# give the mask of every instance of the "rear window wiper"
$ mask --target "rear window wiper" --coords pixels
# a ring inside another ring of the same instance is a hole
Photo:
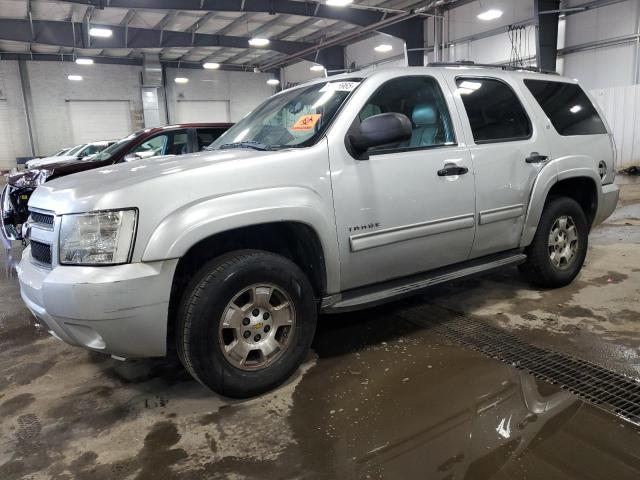
[[[238,142],[223,144],[218,147],[218,149],[246,148],[251,148],[257,150],[263,150],[261,151],[271,150],[271,146],[263,143],[252,141],[242,141]]]

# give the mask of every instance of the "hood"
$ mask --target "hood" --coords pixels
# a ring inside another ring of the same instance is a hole
[[[39,187],[31,198],[30,205],[40,208],[54,211],[59,214],[83,212],[100,209],[124,208],[147,202],[150,195],[158,195],[160,201],[162,196],[174,193],[181,196],[189,196],[191,187],[197,184],[212,190],[216,187],[224,186],[224,182],[215,181],[220,175],[210,176],[213,171],[220,169],[221,164],[236,163],[245,160],[256,166],[264,165],[268,157],[291,156],[292,150],[270,151],[260,151],[245,149],[220,150],[222,151],[202,152],[178,156],[165,156],[108,165],[50,181]]]
[[[28,168],[40,167],[40,166],[63,162],[68,161],[72,161],[77,160],[77,156],[68,156],[64,155],[62,156],[56,156],[30,160],[27,162]]]

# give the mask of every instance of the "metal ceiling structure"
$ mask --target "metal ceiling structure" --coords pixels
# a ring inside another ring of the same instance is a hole
[[[79,56],[94,58],[97,63],[141,63],[144,54],[158,54],[161,61],[200,67],[203,62],[219,62],[223,68],[236,69],[272,68],[294,62],[301,58],[314,59],[319,53],[333,46],[343,46],[365,35],[379,31],[402,37],[401,22],[432,12],[436,8],[446,7],[456,0],[419,1],[413,0],[358,0],[345,7],[328,6],[324,0],[305,1],[300,0],[0,0],[0,58],[11,59],[72,60]],[[91,37],[88,32],[91,27],[108,27],[114,33],[108,38]],[[248,39],[259,36],[270,39],[269,45],[263,48],[250,47]]]

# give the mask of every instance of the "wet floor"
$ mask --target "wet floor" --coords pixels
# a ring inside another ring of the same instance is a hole
[[[440,337],[431,327],[433,318],[445,323],[461,313],[507,330],[532,343],[574,355],[640,379],[640,302],[640,225],[632,219],[640,217],[640,186],[626,184],[622,205],[608,223],[593,233],[586,268],[575,283],[563,289],[542,292],[525,285],[512,270],[436,288],[421,296],[357,313],[322,317],[309,360],[284,388],[248,401],[231,401],[212,394],[191,379],[177,364],[159,360],[119,361],[62,344],[36,328],[20,300],[11,256],[0,256],[0,479],[293,479],[414,479],[570,479],[637,479],[640,475],[640,429],[548,383]]]

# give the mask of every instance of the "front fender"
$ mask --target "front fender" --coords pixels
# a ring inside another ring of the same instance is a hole
[[[244,191],[205,199],[186,205],[167,216],[154,231],[143,251],[142,261],[147,262],[158,260],[182,257],[194,245],[204,239],[223,232],[254,225],[288,221],[303,223],[314,229],[320,240],[324,252],[328,292],[339,285],[339,268],[337,243],[333,221],[331,203],[327,204],[319,194],[311,189],[302,187],[277,187],[273,188]]]

